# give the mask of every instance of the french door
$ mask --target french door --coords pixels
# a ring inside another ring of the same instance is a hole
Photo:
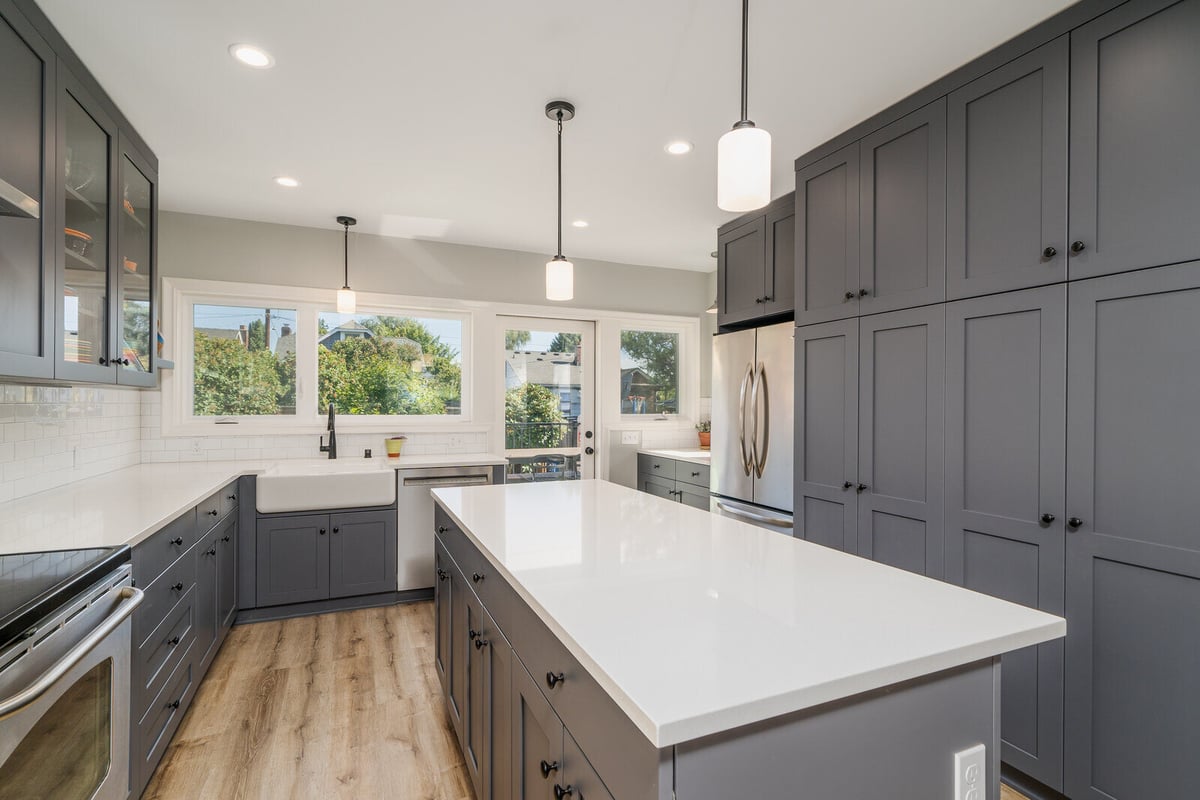
[[[501,391],[503,410],[507,483],[591,479],[595,474],[595,455],[598,439],[594,428],[595,325],[589,321],[507,317],[501,317],[503,369]]]

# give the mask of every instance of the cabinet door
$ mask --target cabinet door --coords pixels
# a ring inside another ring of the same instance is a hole
[[[639,489],[644,492],[670,500],[675,500],[675,481],[661,478],[655,476],[639,475]]]
[[[706,492],[699,488],[681,482],[676,484],[676,496],[679,502],[685,505],[702,510],[709,510],[710,506],[710,495]]]
[[[393,591],[397,591],[397,519],[395,511],[373,511],[330,515],[329,562],[329,597],[343,597]]]
[[[1068,41],[1066,35],[993,71],[948,95],[947,240],[947,295],[953,299],[1065,281],[1068,251],[1066,236],[1067,173]]]
[[[794,473],[795,483],[794,512],[796,535],[809,541],[853,553],[858,551],[857,495],[854,488],[858,472],[858,320],[852,319],[796,329],[795,413],[796,441]]]
[[[571,786],[573,800],[613,800],[612,794],[608,791],[599,776],[569,732],[564,732],[564,787]]]
[[[454,574],[451,559],[440,540],[435,540],[435,573],[437,578],[434,595],[435,609],[435,667],[445,695],[449,698],[451,693],[449,684],[451,669],[451,638],[453,634],[451,611],[453,593],[458,589],[453,580]]]
[[[860,143],[861,249],[859,312],[866,314],[918,306],[945,300],[946,130],[946,105],[944,97],[864,138]]]
[[[483,630],[473,647],[483,674],[483,701],[485,712],[483,727],[483,797],[487,800],[509,800],[512,786],[512,752],[511,748],[512,712],[511,686],[513,661],[511,647],[485,608],[482,612]]]
[[[757,318],[763,314],[764,276],[766,253],[766,229],[765,218],[760,216],[718,236],[718,295],[720,299],[718,314],[718,325],[732,324]]]
[[[1060,285],[957,302],[947,306],[946,413],[946,577],[951,583],[1062,616],[1064,597],[1066,366],[1066,286]],[[1063,676],[1064,641],[1060,640],[1004,654],[1001,693],[1002,756],[1004,761],[1061,792],[1062,788]]]
[[[1200,543],[1200,498],[1195,479],[1200,469],[1200,426],[1195,424],[1200,381],[1200,261],[1189,264],[1074,283],[1069,288],[1067,480],[1066,513],[1080,523],[1067,533],[1067,590],[1066,795],[1081,800],[1181,797],[1179,764],[1194,764],[1200,743]]]
[[[196,566],[196,613],[196,641],[195,646],[196,662],[202,664],[206,663],[217,640],[218,619],[217,602],[218,566],[218,556],[217,540],[210,538],[206,538],[198,543],[193,550]]]
[[[1195,137],[1185,132],[1200,130],[1200,97],[1195,80],[1200,71],[1200,0],[1141,0],[1127,3],[1071,32],[1070,239],[1085,248],[1069,258],[1071,279],[1200,259],[1200,159],[1196,158]]]
[[[157,176],[149,161],[126,143],[122,136],[119,178],[120,200],[118,235],[118,257],[114,265],[114,287],[117,297],[115,347],[117,383],[140,386],[154,386],[156,382],[155,370],[156,350],[156,315],[157,299],[154,295],[157,217]]]
[[[512,789],[511,800],[550,800],[555,797],[554,787],[565,779],[562,773],[564,727],[532,678],[518,659],[512,661],[511,699],[512,703]]]
[[[217,554],[217,622],[222,635],[232,626],[237,610],[237,585],[238,517],[236,513],[228,516],[219,529],[216,542]]]
[[[60,88],[58,110],[58,193],[64,240],[56,242],[58,270],[58,322],[56,379],[113,383],[117,380],[110,349],[113,338],[111,266],[116,258],[115,221],[117,128],[72,75],[60,64],[58,70]]]
[[[53,254],[62,234],[58,226],[51,188],[54,184],[55,110],[54,93],[56,60],[46,44],[7,2],[0,6],[0,139],[0,267],[0,375],[41,378],[54,376]]]
[[[329,571],[330,544],[328,535],[329,517],[324,515],[297,516],[261,519],[257,522],[256,541],[257,607],[328,599],[330,586]]]
[[[791,312],[795,309],[795,208],[794,203],[789,207],[775,209],[766,215],[765,224],[766,251],[765,256],[765,281],[763,314],[769,315]]]
[[[813,164],[798,170],[796,174],[795,281],[795,319],[798,326],[858,316],[860,210],[859,199],[859,144],[855,143]]]
[[[452,587],[449,630],[450,636],[449,685],[447,696],[447,706],[461,749],[465,750],[464,727],[466,707],[467,677],[467,657],[468,637],[467,602],[472,593],[466,580],[462,573],[452,561],[446,560],[447,568],[451,574],[450,583]]]
[[[945,307],[940,305],[860,318],[859,469],[859,553],[875,560],[932,577],[943,577],[943,519]]]
[[[483,608],[473,592],[465,593],[465,628],[456,634],[466,639],[464,650],[465,660],[464,665],[465,673],[462,715],[463,731],[462,752],[476,798],[484,798],[484,778],[486,771],[486,753],[489,716],[486,695],[488,661],[483,652],[485,645],[480,644],[488,642]]]

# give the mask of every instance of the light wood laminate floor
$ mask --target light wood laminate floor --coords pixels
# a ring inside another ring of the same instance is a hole
[[[230,633],[142,798],[162,800],[299,800],[332,798],[426,800],[473,800],[468,775],[441,700],[441,690],[433,664],[434,619],[432,602],[411,604],[236,626]],[[1005,786],[1001,800],[1026,800]]]

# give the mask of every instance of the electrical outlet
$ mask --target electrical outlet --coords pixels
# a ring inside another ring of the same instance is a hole
[[[635,431],[621,431],[621,445],[640,445],[641,433],[642,432],[634,430]]]
[[[987,800],[986,779],[986,747],[982,744],[954,753],[954,800]]]
[[[451,448],[460,448],[464,446],[464,440],[461,435],[453,434],[448,437],[448,446]]]
[[[202,443],[199,438],[195,438],[191,440],[191,452],[195,455],[199,455],[203,452],[202,447]]]

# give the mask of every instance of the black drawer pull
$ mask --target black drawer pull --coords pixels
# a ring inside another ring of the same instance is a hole
[[[231,540],[231,536],[227,535],[222,537],[221,541],[226,542],[230,542]]]
[[[236,501],[238,496],[234,495],[230,495],[226,497],[228,498],[227,499],[231,501]]]
[[[847,490],[854,487],[854,484],[850,481],[845,481],[843,484],[842,488]]]
[[[209,511],[206,513],[214,517],[218,515],[218,511],[217,509],[213,509]]]
[[[869,294],[869,290],[865,288],[861,288],[858,292],[858,296],[860,297],[864,297],[868,295]]]
[[[173,591],[180,592],[184,590],[184,584],[181,582],[177,582],[170,587]]]
[[[489,644],[488,640],[481,637],[476,639],[474,643],[477,650],[481,649]]]
[[[445,526],[438,526],[436,531],[440,534],[444,534],[447,533],[449,529]]]
[[[551,773],[556,772],[560,767],[559,761],[549,762],[543,759],[540,763],[540,768],[544,779],[548,779]]]
[[[853,291],[847,291],[844,295],[846,300],[853,300],[856,296]]]
[[[1071,247],[1071,251],[1076,254],[1082,252],[1085,248],[1085,243],[1077,240],[1072,243]]]
[[[481,634],[473,629],[469,629],[469,640],[474,641]]]
[[[205,554],[209,556],[215,556],[217,551],[215,547],[208,549]]]
[[[1067,522],[1067,526],[1073,530],[1080,528],[1083,524],[1083,520],[1077,517],[1070,517]]]
[[[1048,525],[1053,522],[1056,518],[1054,514],[1048,513],[1043,513],[1040,517],[1041,522]]]
[[[439,581],[445,581],[449,577],[448,573],[444,570],[439,568],[436,573],[438,577]]]
[[[166,707],[169,709],[175,710],[179,709],[182,700],[178,699],[166,704]]]
[[[1057,255],[1057,249],[1052,246],[1048,246],[1044,248],[1042,254],[1043,258],[1047,259],[1051,259]]]
[[[173,647],[178,645],[180,642],[180,637],[176,636],[167,640],[166,644]]]
[[[565,681],[565,677],[563,673],[559,672],[560,673],[547,672],[546,679],[548,686],[553,689],[560,683]]]
[[[472,574],[472,580],[477,583],[484,580],[485,576],[480,573],[476,572]]]
[[[169,543],[178,546],[182,546],[184,541],[182,537],[176,537],[171,539]]]
[[[691,474],[692,477],[699,477],[701,473],[697,471],[693,472]]]
[[[866,484],[859,483],[856,488],[856,493],[861,493],[865,491],[869,488]]]
[[[556,800],[563,800],[564,797],[574,794],[574,790],[573,785],[569,785],[565,788],[557,784],[554,786],[554,792]]]

